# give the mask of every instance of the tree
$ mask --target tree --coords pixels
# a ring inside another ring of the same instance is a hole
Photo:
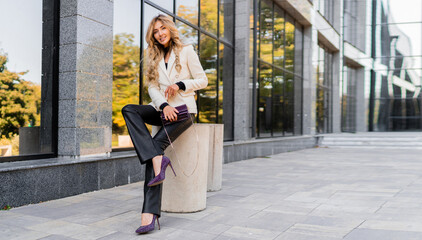
[[[134,44],[134,34],[117,34],[114,36],[113,49],[113,105],[112,109],[113,123],[112,127],[114,133],[122,134],[126,130],[125,123],[121,110],[126,104],[139,104],[139,84],[140,78],[139,74],[140,60],[140,47]]]
[[[29,81],[22,79],[22,76],[28,72],[12,72],[7,69],[6,64],[8,60],[7,55],[1,54],[0,52],[0,134],[1,138],[10,138],[14,135],[19,133],[19,127],[30,125],[31,126],[39,125],[40,119],[41,87]]]

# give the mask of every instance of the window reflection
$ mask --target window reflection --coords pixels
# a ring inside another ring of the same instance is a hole
[[[205,123],[215,123],[217,120],[217,88],[217,42],[216,40],[205,35],[201,33],[200,48],[200,58],[202,66],[208,78],[208,85],[206,88],[199,91],[199,100],[198,98],[200,114],[199,115],[199,121]]]
[[[284,49],[285,33],[285,24],[284,13],[279,7],[275,7],[274,14],[274,65],[281,67],[284,67],[284,61],[285,53]]]
[[[176,26],[178,29],[180,34],[180,38],[183,43],[186,44],[192,44],[197,50],[198,42],[198,31],[191,27],[179,21],[176,21]]]
[[[294,117],[294,77],[293,73],[290,73],[286,71],[285,74],[285,86],[284,93],[285,93],[284,98],[285,102],[284,105],[285,119],[284,117],[285,125],[285,135],[293,135],[294,121],[293,123]]]
[[[273,94],[273,128],[274,136],[283,136],[284,134],[284,126],[285,122],[284,119],[285,114],[284,111],[285,109],[284,104],[285,106],[284,87],[285,83],[284,78],[284,71],[280,69],[276,68],[274,70],[274,74],[273,87],[274,85]]]
[[[149,1],[147,2],[152,2],[162,8],[165,9],[170,12],[173,12],[173,7],[174,5],[173,0],[151,0],[153,1]],[[145,15],[145,10],[144,13]],[[126,0],[122,0],[124,1]]]
[[[54,22],[47,20],[43,24],[43,14],[47,14],[53,2],[38,0],[27,1],[9,1],[0,8],[0,19],[2,26],[0,41],[0,158],[15,155],[24,155],[44,153],[50,153],[54,151],[52,147],[53,140],[52,129],[52,89],[46,87],[51,85],[52,70],[46,66],[53,66],[50,49],[53,44],[52,40],[57,36],[52,36],[52,33],[44,32],[48,39],[42,39],[43,28],[54,29]],[[44,16],[47,19],[53,19],[55,16]],[[42,46],[48,47],[42,50]]]
[[[200,10],[201,19],[200,24],[201,26],[204,30],[214,34],[217,35],[218,17],[218,0],[201,0]]]
[[[285,44],[286,44],[285,49],[285,66],[286,70],[293,72],[294,72],[294,68],[295,46],[295,27],[294,22],[292,18],[288,16],[286,19],[287,19],[286,24],[286,30],[285,28],[286,33],[286,37]]]
[[[257,22],[259,26],[258,31],[258,51],[259,55],[258,60],[258,89],[257,130],[259,137],[282,136],[288,136],[297,134],[301,134],[302,112],[301,108],[302,88],[302,70],[303,38],[302,33],[303,29],[301,25],[295,22],[293,18],[282,10],[277,4],[273,4],[273,2],[262,0],[260,4],[259,18]]]
[[[272,2],[268,1],[261,1],[260,20],[260,55],[259,57],[263,60],[268,63],[272,63],[273,41],[273,19]]]
[[[114,18],[113,31],[114,35],[113,44],[113,98],[112,107],[113,111],[112,120],[112,148],[125,147],[133,147],[126,127],[125,122],[121,113],[121,109],[128,104],[139,104],[140,60],[140,2],[135,0],[125,1],[114,1]]]
[[[272,126],[272,87],[273,89],[272,82],[272,68],[270,65],[260,62],[259,65],[259,78],[258,93],[259,97],[258,102],[258,115],[259,137],[267,137],[271,136]]]
[[[176,3],[176,15],[189,22],[195,25],[198,25],[198,0],[177,0]]]
[[[318,46],[318,59],[316,79],[317,84],[316,89],[316,133],[327,133],[331,132],[331,99],[332,77],[332,54],[328,50],[321,46]]]

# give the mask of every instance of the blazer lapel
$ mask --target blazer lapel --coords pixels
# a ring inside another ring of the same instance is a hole
[[[162,71],[162,73],[164,73],[167,79],[170,79],[166,68],[165,66],[165,62],[163,57],[161,61],[160,59],[159,65]]]
[[[175,60],[175,55],[173,50],[170,54],[169,60],[168,62],[167,75],[170,76],[172,76],[169,74],[171,74]],[[169,78],[171,81],[170,77]]]

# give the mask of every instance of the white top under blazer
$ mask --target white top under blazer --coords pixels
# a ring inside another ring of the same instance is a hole
[[[175,107],[184,104],[186,104],[190,113],[197,113],[197,108],[194,96],[196,90],[205,88],[208,84],[208,80],[197,55],[192,45],[185,45],[182,49],[179,54],[181,69],[179,74],[175,68],[175,55],[173,51],[170,54],[168,63],[168,67],[166,70],[164,58],[159,62],[158,76],[159,74],[158,84],[149,83],[148,91],[152,101],[150,104],[158,110],[156,111],[162,111],[158,108],[164,103],[167,102],[170,106]],[[165,97],[165,91],[167,87],[179,81],[183,82],[185,86],[186,90],[179,90],[177,94],[167,100]]]

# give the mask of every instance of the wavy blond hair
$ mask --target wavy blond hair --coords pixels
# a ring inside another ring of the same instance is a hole
[[[164,46],[157,41],[154,37],[154,27],[156,22],[160,21],[170,32],[169,52],[174,51],[175,53],[175,61],[177,73],[181,71],[181,66],[179,56],[180,51],[183,47],[183,43],[181,41],[179,37],[179,33],[174,23],[170,17],[160,14],[153,18],[150,23],[147,30],[146,37],[146,41],[148,45],[147,52],[147,56],[145,69],[146,75],[146,82],[148,86],[151,82],[157,84],[158,74],[158,65],[160,61],[164,56],[165,50]]]

